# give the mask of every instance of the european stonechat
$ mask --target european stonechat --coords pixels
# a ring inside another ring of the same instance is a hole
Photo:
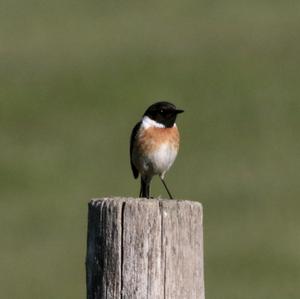
[[[150,198],[150,184],[154,175],[159,175],[160,178],[171,200],[173,198],[164,180],[164,177],[166,173],[172,165],[178,153],[180,138],[179,132],[175,122],[178,114],[183,112],[183,110],[177,109],[174,104],[167,102],[157,102],[149,107],[145,112],[140,122],[138,122],[132,130],[130,142],[130,159],[133,176],[136,179],[140,173],[141,179],[141,185],[139,197]]]

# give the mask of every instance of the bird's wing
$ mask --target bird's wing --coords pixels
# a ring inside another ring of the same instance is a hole
[[[139,129],[141,124],[141,122],[138,122],[133,129],[131,133],[130,144],[130,159],[131,167],[133,174],[134,178],[136,179],[138,177],[139,173],[137,169],[134,165],[132,159],[132,157],[133,145]]]

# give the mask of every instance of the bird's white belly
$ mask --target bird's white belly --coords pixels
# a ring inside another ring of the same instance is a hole
[[[173,163],[177,155],[177,148],[176,148],[169,143],[164,143],[161,145],[149,154],[147,158],[148,158],[146,164],[147,162],[151,165],[147,165],[152,169],[153,174],[158,174],[164,176],[164,175],[169,169]]]

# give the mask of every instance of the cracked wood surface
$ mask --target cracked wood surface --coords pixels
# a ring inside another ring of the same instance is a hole
[[[89,204],[87,255],[86,259],[87,281],[87,291],[88,299],[141,299],[145,298],[190,299],[204,299],[203,254],[203,246],[202,207],[200,203],[182,200],[137,199],[133,198],[105,198],[92,200]]]

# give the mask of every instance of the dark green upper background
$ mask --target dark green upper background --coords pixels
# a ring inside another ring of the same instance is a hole
[[[85,280],[84,265],[86,238],[87,203],[91,198],[114,195],[138,196],[139,182],[132,178],[129,161],[129,138],[131,130],[149,105],[158,100],[167,100],[186,111],[177,120],[182,136],[181,151],[166,179],[170,188],[177,198],[196,200],[203,202],[205,217],[205,268],[206,298],[211,299],[300,299],[300,219],[299,215],[300,143],[300,99],[300,2],[294,1],[151,1],[147,4],[142,1],[29,1],[12,0],[0,2],[0,264],[0,298],[35,298],[52,299],[85,298]],[[168,197],[157,178],[152,189],[154,195]]]

